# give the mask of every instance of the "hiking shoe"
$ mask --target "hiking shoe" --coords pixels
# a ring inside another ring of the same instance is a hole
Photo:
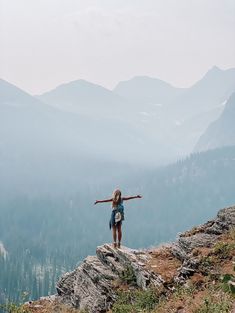
[[[114,249],[115,248],[117,248],[117,243],[115,241],[113,244]]]
[[[117,248],[121,248],[121,243],[119,242],[118,241]]]

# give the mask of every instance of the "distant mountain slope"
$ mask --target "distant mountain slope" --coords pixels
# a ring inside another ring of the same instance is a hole
[[[138,76],[129,80],[120,82],[118,84],[113,90],[116,94],[123,97],[134,101],[138,103],[147,104],[153,104],[160,105],[170,101],[177,95],[184,91],[182,90],[184,89],[176,88],[165,82],[159,79],[145,76]]]
[[[235,145],[235,91],[227,102],[224,110],[220,117],[216,121],[212,123],[201,137],[195,147],[194,151],[199,151],[211,149],[224,146]]]
[[[215,66],[207,72],[201,80],[200,80],[190,88],[186,89],[184,93],[183,93],[177,97],[169,104],[167,108],[171,114],[172,114],[177,118],[182,121],[193,116],[205,111],[207,111],[215,107],[224,103],[229,97],[235,89],[235,67],[227,70],[222,70]]]
[[[167,158],[167,155],[175,155],[175,152],[165,139],[167,136],[163,138],[158,135],[163,133],[167,122],[158,118],[159,107],[155,105],[141,100],[128,99],[102,87],[82,80],[79,80],[59,86],[54,90],[37,97],[42,101],[54,107],[67,112],[75,113],[79,115],[83,115],[92,119],[99,119],[101,127],[98,132],[108,124],[111,125],[106,128],[106,133],[111,133],[114,128],[119,129],[120,132],[125,129],[127,133],[122,141],[124,143],[128,137],[128,128],[135,130],[136,137],[135,140],[139,142],[139,151],[135,148],[135,155],[141,155],[147,149],[140,147],[145,143],[151,142],[152,148],[149,154],[153,155],[153,149],[155,146],[156,157],[160,156],[161,160]],[[164,86],[168,86],[168,84],[161,82]],[[148,81],[153,79],[146,78]]]
[[[185,121],[181,122],[177,119],[174,125],[171,130],[171,134],[172,146],[173,144],[177,145],[179,151],[179,155],[186,155],[190,154],[193,150],[197,142],[200,137],[206,130],[208,126],[212,122],[218,118],[222,112],[225,107],[221,105],[211,109],[207,111],[202,112],[192,117],[185,120]]]
[[[141,103],[144,111],[144,106],[151,104],[160,105],[165,104],[163,107],[162,113],[174,119],[178,119],[182,122],[187,119],[206,111],[210,110],[224,103],[235,89],[235,68],[224,70],[214,66],[197,82],[189,88],[176,88],[161,80],[144,76],[135,77],[127,81],[120,82],[113,90],[116,94],[128,99],[134,101],[137,105]]]
[[[65,165],[72,161],[70,160],[76,157],[81,160],[86,158],[89,150],[82,137],[77,135],[77,125],[84,128],[84,125],[88,125],[88,121],[78,117],[74,118],[67,113],[63,113],[47,105],[31,96],[15,86],[1,79],[0,84],[0,161],[1,172],[0,182],[5,192],[18,190],[25,191],[40,188],[47,188],[47,182],[54,180],[57,174],[65,172]]]
[[[162,145],[161,152],[156,148],[160,145],[154,137],[148,138],[138,125],[134,123],[129,123],[121,119],[115,118],[98,117],[95,113],[91,116],[79,114],[74,114],[60,110],[46,104],[24,92],[15,86],[4,81],[0,81],[0,88],[0,179],[0,183],[5,192],[17,190],[24,192],[52,190],[74,189],[79,183],[84,182],[84,189],[87,183],[98,180],[103,181],[112,172],[118,171],[123,172],[128,168],[127,163],[133,166],[146,163],[146,159],[151,162],[165,161],[167,156],[171,156],[171,150]]]
[[[50,91],[37,97],[46,103],[61,109],[68,111],[76,112],[82,114],[89,114],[101,116],[115,116],[123,105],[125,104],[126,100],[115,94],[111,91],[101,86],[89,82],[84,80],[77,80],[59,86],[51,91]]]
[[[137,77],[125,82],[120,82],[114,90],[114,92],[126,98],[135,103],[132,107],[132,112],[139,112],[140,126],[144,120],[143,129],[151,136],[152,131],[159,140],[159,142],[164,143],[160,138],[164,138],[167,144],[173,148],[175,154],[181,156],[186,155],[192,151],[197,141],[210,124],[212,122],[217,119],[223,110],[226,101],[235,89],[235,69],[222,70],[214,66],[197,82],[191,88],[178,89],[160,80],[147,77]],[[138,117],[136,113],[132,113],[132,119],[136,117],[138,122]]]
[[[196,223],[200,223],[215,213],[217,208],[235,203],[234,183],[235,169],[235,146],[231,146],[193,154],[171,165],[154,170],[142,172],[139,176],[135,176],[134,179],[129,181],[128,186],[132,186],[132,191],[137,181],[140,190],[144,197],[140,202],[127,204],[130,208],[126,213],[126,220],[131,221],[131,225],[128,225],[128,237],[126,241],[128,246],[140,247],[145,245],[144,230],[148,229],[148,235],[149,245],[158,243],[159,237],[163,241],[168,240],[177,232],[192,226]],[[135,238],[133,242],[131,238]]]
[[[0,79],[0,108],[3,108],[3,106],[8,106],[8,107],[12,106],[19,107],[30,107],[34,109],[40,109],[41,107],[49,109],[49,107],[47,106],[42,102],[10,83],[2,79]]]
[[[81,80],[74,81],[60,86],[55,89],[36,98],[26,94],[20,91],[7,92],[1,101],[6,104],[6,99],[13,99],[16,107],[20,103],[29,104],[28,108],[35,117],[36,107],[42,111],[37,117],[38,122],[34,124],[29,116],[22,124],[27,125],[31,122],[33,130],[37,125],[42,125],[46,113],[47,127],[41,127],[42,132],[49,134],[57,132],[57,135],[50,136],[53,143],[53,136],[61,147],[68,147],[68,150],[81,151],[81,147],[90,154],[99,154],[101,158],[127,160],[133,162],[137,161],[159,164],[166,163],[191,153],[198,140],[210,123],[216,119],[222,111],[226,100],[230,96],[231,90],[235,90],[235,69],[223,70],[214,67],[199,81],[192,88],[178,89],[160,80],[147,77],[137,77],[129,81],[121,83],[112,91],[97,85]],[[123,90],[123,94],[116,94],[116,90]],[[5,111],[11,110],[9,105]],[[16,110],[12,108],[14,112],[13,117],[16,113]],[[116,144],[121,142],[121,147]],[[32,130],[27,130],[28,134]]]

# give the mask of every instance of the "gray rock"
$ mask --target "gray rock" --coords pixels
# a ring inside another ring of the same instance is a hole
[[[121,249],[114,249],[110,244],[105,244],[105,245],[97,247],[97,256],[88,256],[81,265],[75,270],[73,272],[64,274],[58,282],[57,285],[57,292],[62,302],[73,306],[80,309],[86,309],[92,313],[104,312],[108,311],[116,298],[116,292],[114,287],[114,283],[126,269],[129,265],[132,269],[136,277],[136,282],[138,286],[144,289],[151,285],[159,288],[164,282],[161,277],[153,272],[146,269],[146,263],[150,260],[151,256],[146,253],[139,252],[125,247]]]
[[[197,271],[199,264],[199,260],[191,254],[192,250],[199,247],[211,247],[217,242],[220,235],[227,232],[231,229],[235,227],[235,206],[231,207],[225,208],[219,211],[215,219],[197,227],[180,235],[178,241],[172,245],[172,251],[173,255],[182,261],[182,265],[178,272],[178,276],[175,277],[175,282],[180,283],[184,283],[186,279],[192,275]]]
[[[112,282],[119,277],[118,275],[112,271],[109,267],[105,266],[96,256],[88,256],[84,261],[76,270],[70,273],[66,273],[59,281],[57,284],[57,290],[58,294],[62,299],[64,303],[68,304],[72,304],[74,307],[82,309],[88,309],[89,312],[104,312],[108,310],[115,299],[115,294]]]
[[[190,257],[190,253],[194,248],[201,247],[210,247],[218,240],[218,236],[228,231],[235,226],[235,206],[231,207],[225,208],[219,211],[215,219],[197,227],[196,227],[190,231],[186,231],[185,233],[181,234],[177,242],[173,245],[172,250],[173,254],[177,257],[182,261]]]
[[[150,285],[158,287],[164,282],[160,275],[157,275],[152,272],[148,271],[145,267],[147,262],[150,261],[151,257],[149,254],[145,253],[146,254],[124,247],[121,249],[115,249],[110,245],[104,244],[106,245],[101,246],[97,248],[97,255],[100,260],[104,264],[108,266],[115,272],[119,275],[129,266],[132,268],[134,273],[136,277],[137,285],[143,289],[145,289]]]

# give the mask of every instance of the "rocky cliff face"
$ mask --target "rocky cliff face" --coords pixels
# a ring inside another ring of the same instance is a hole
[[[211,123],[207,129],[201,136],[198,141],[194,149],[195,152],[205,151],[211,149],[213,149],[225,146],[231,146],[235,145],[235,138],[234,134],[235,130],[235,91],[229,98],[225,105],[224,111],[217,120]]]
[[[63,302],[70,304],[76,307],[89,310],[89,312],[106,312],[112,305],[116,298],[115,288],[114,284],[125,271],[129,268],[133,269],[133,272],[136,278],[137,285],[144,289],[151,285],[158,287],[159,286],[164,283],[164,280],[157,274],[147,269],[146,264],[151,260],[151,256],[148,252],[134,250],[124,247],[120,249],[114,249],[110,244],[106,244],[97,248],[96,255],[87,257],[81,265],[72,272],[64,275],[57,284],[57,291]]]
[[[96,256],[89,256],[83,261],[81,265],[72,272],[66,274],[57,282],[57,299],[61,302],[80,309],[85,309],[92,313],[106,312],[110,309],[117,298],[117,283],[128,273],[132,275],[132,279],[139,288],[146,289],[152,287],[160,293],[165,293],[174,289],[174,285],[184,285],[189,277],[202,272],[202,255],[206,250],[214,246],[222,237],[235,227],[235,206],[220,210],[216,218],[187,232],[181,234],[176,242],[168,245],[149,250],[135,250],[124,247],[120,249],[114,249],[111,245],[107,244],[97,247]]]

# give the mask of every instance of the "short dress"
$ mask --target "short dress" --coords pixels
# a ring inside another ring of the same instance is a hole
[[[122,222],[124,219],[124,209],[123,200],[120,200],[122,201],[118,204],[116,208],[112,208],[111,219],[110,217],[109,225],[110,229],[114,226],[119,226],[117,225],[122,224]],[[121,221],[117,222],[115,222],[115,216],[117,212],[120,212],[121,214]]]

